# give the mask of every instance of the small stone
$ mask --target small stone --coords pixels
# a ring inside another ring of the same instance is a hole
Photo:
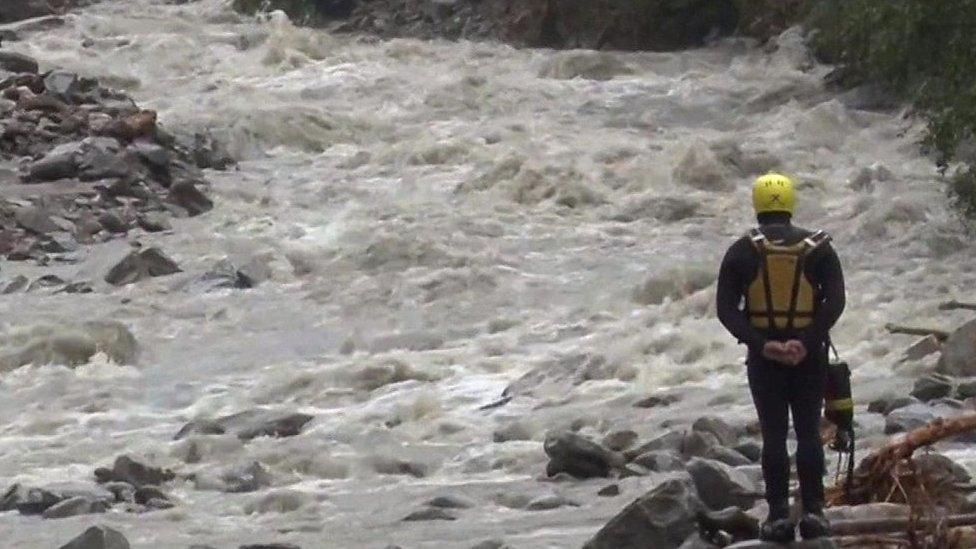
[[[547,474],[551,477],[560,472],[565,472],[578,478],[607,477],[612,469],[623,465],[623,460],[621,456],[573,432],[563,431],[548,434],[544,443],[544,450],[551,460],[547,467]]]
[[[47,509],[42,513],[42,517],[46,519],[56,519],[88,514],[104,513],[108,507],[103,501],[90,499],[83,496],[77,496],[65,500]]]
[[[44,79],[44,85],[47,92],[60,99],[66,102],[72,102],[75,94],[77,93],[79,86],[79,80],[77,74],[63,70],[53,70]]]
[[[105,526],[93,526],[80,535],[58,549],[130,549],[130,546],[126,538],[119,532]]]
[[[718,440],[721,445],[726,446],[733,444],[738,440],[739,435],[736,429],[720,418],[712,416],[706,416],[698,419],[692,424],[692,431],[704,432],[713,434]]]
[[[25,73],[38,74],[39,66],[36,60],[24,54],[6,50],[0,50],[0,70],[3,70],[15,73]]]
[[[282,543],[269,543],[265,544],[255,544],[241,545],[238,549],[300,549],[302,548],[294,544]]]
[[[868,408],[869,412],[887,415],[896,410],[910,405],[920,403],[919,399],[908,396],[899,396],[887,395],[870,402]]]
[[[604,438],[602,442],[604,446],[613,451],[622,451],[632,446],[638,440],[638,434],[632,430],[622,430],[609,433]]]
[[[924,402],[948,396],[952,393],[953,383],[952,379],[940,374],[927,374],[917,380],[913,389],[911,395]]]
[[[666,394],[662,395],[652,395],[644,398],[636,402],[633,406],[640,408],[647,408],[664,407],[669,406],[680,401],[680,397],[675,394]]]
[[[557,494],[548,494],[536,498],[530,501],[526,507],[527,510],[537,511],[540,510],[550,510],[567,506],[578,507],[579,503],[575,502]]]
[[[721,446],[717,446],[709,449],[704,457],[718,461],[730,466],[735,467],[747,465],[751,465],[752,461],[735,450]]]
[[[912,430],[926,425],[936,419],[936,415],[932,409],[928,406],[923,404],[912,404],[893,411],[886,417],[884,433],[888,435]]]
[[[96,480],[100,483],[116,482],[120,481],[128,483],[137,488],[148,486],[157,486],[175,478],[175,473],[169,470],[142,464],[125,455],[116,458],[112,468],[99,468],[95,470]]]
[[[427,506],[449,509],[465,509],[473,507],[475,505],[473,501],[459,496],[449,495],[445,495],[443,496],[438,496],[426,502]]]
[[[614,497],[620,495],[621,491],[619,485],[615,484],[611,484],[601,489],[597,493],[597,495],[603,497]]]
[[[455,517],[443,509],[439,508],[428,507],[411,513],[404,518],[403,521],[426,521],[439,520],[452,521],[457,519]]]

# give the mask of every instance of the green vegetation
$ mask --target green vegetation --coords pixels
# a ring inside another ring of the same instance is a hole
[[[814,48],[823,59],[841,65],[842,81],[852,85],[864,82],[876,82],[902,98],[912,102],[929,124],[924,144],[935,156],[939,167],[945,174],[954,165],[949,192],[956,205],[968,216],[976,218],[976,158],[964,151],[971,150],[976,126],[976,0],[948,0],[930,1],[908,0],[823,0],[815,6],[808,25],[816,32],[812,41]]]

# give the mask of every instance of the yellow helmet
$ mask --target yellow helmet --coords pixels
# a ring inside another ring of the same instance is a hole
[[[756,214],[775,212],[786,212],[793,216],[795,208],[795,185],[791,179],[783,175],[775,173],[770,173],[758,178],[755,183],[753,193],[753,201]]]

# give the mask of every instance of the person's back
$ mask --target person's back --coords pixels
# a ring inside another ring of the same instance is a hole
[[[748,347],[748,375],[750,388],[763,431],[762,464],[770,515],[762,530],[763,538],[775,541],[789,541],[795,537],[793,524],[789,519],[789,487],[790,465],[786,444],[791,409],[798,446],[796,458],[805,515],[800,525],[803,537],[819,537],[826,534],[827,525],[822,515],[824,459],[819,433],[826,368],[829,331],[839,317],[845,305],[843,273],[827,234],[795,227],[791,222],[795,202],[793,182],[783,176],[771,174],[758,179],[754,191],[754,201],[759,227],[735,242],[726,253],[720,271],[717,295],[718,317],[731,334]]]

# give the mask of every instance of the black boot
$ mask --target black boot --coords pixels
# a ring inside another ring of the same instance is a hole
[[[795,524],[789,519],[789,507],[788,502],[783,502],[770,505],[770,510],[768,518],[762,525],[760,529],[760,539],[764,541],[768,541],[776,543],[786,544],[795,540]]]
[[[823,510],[821,505],[804,506],[805,512],[799,524],[800,533],[803,539],[814,539],[828,536],[830,533],[830,526],[829,522],[824,515]]]

